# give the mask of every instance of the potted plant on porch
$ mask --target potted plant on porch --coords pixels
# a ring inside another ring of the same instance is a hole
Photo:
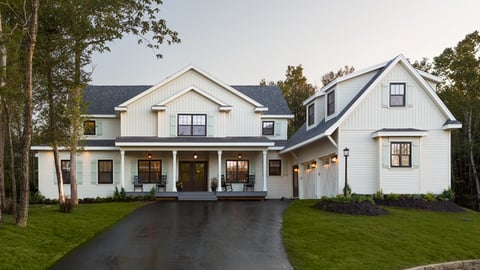
[[[218,180],[216,178],[212,178],[211,184],[211,188],[212,192],[216,192],[216,191],[218,187]]]
[[[181,181],[176,181],[176,187],[177,191],[182,191],[183,189],[183,182]]]

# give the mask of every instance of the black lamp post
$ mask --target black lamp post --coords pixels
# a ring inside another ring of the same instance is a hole
[[[347,189],[348,185],[347,182],[347,162],[349,154],[349,148],[345,147],[343,150],[343,152],[345,159],[345,180],[344,193],[344,197],[348,196],[347,195]]]

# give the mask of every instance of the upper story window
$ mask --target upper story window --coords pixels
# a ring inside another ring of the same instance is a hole
[[[401,107],[405,106],[405,92],[406,84],[404,83],[390,83],[390,106],[395,107]]]
[[[331,91],[327,96],[327,116],[331,115],[331,114],[335,113],[335,91]]]
[[[391,167],[411,167],[411,143],[409,142],[392,142],[391,145]]]
[[[87,120],[83,122],[83,127],[84,135],[96,135],[96,122],[92,120]]]
[[[315,121],[314,116],[314,105],[316,104],[312,104],[308,106],[308,126],[309,126],[313,125]]]
[[[178,136],[206,136],[206,114],[178,114],[178,128],[177,132]]]
[[[274,121],[263,121],[262,124],[262,135],[274,135]]]

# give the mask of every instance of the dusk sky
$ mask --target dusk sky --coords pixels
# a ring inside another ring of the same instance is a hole
[[[438,55],[447,47],[453,47],[469,33],[480,29],[480,0],[470,0],[309,0],[287,1],[283,0],[164,0],[161,10],[161,17],[167,20],[168,27],[179,32],[182,43],[170,46],[164,45],[160,51],[165,57],[159,61],[155,56],[155,52],[137,43],[135,37],[128,37],[110,44],[112,52],[94,55],[92,65],[87,68],[93,71],[91,85],[142,85],[155,84],[191,64],[198,67],[229,85],[256,85],[263,77],[268,81],[283,80],[288,65],[303,65],[306,78],[316,86],[321,87],[321,76],[328,71],[337,70],[345,65],[353,66],[358,70],[386,61],[401,53],[411,60],[419,60],[423,57],[433,58]]]

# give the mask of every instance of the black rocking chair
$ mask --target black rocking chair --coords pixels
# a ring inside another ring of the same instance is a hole
[[[143,184],[140,176],[136,175],[134,177],[134,192],[138,189],[140,189],[142,193],[143,191]]]
[[[244,191],[254,191],[255,185],[255,175],[248,175],[248,182],[244,184],[243,192]]]
[[[225,180],[225,176],[223,175],[221,175],[221,181],[222,189],[225,191],[233,191],[232,185],[229,181],[228,184]]]
[[[161,178],[160,183],[158,183],[156,184],[156,188],[157,192],[161,192],[160,191],[162,188],[164,193],[166,190],[166,185],[167,175],[162,175]]]

